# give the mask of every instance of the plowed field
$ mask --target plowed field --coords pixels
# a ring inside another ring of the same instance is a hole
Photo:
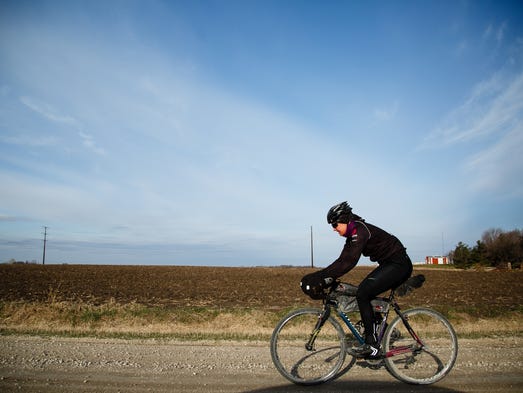
[[[241,308],[282,309],[298,305],[319,304],[304,297],[299,287],[300,277],[313,270],[309,268],[236,268],[169,266],[123,266],[87,265],[0,265],[0,301],[53,302],[67,301],[99,305],[109,302],[124,304],[132,302],[145,305]],[[427,277],[424,286],[400,301],[403,306],[429,306],[446,313],[450,310],[479,317],[494,317],[509,312],[521,312],[523,301],[523,276],[521,271],[470,271],[416,268],[414,274],[422,273]],[[371,267],[357,267],[344,277],[344,281],[357,284],[370,271]]]

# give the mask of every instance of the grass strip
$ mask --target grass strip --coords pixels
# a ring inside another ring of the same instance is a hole
[[[283,309],[243,308],[223,308],[182,306],[178,307],[159,305],[152,306],[135,303],[120,304],[113,302],[96,305],[85,303],[61,302],[18,302],[0,302],[0,334],[21,334],[78,337],[97,337],[137,339],[152,338],[173,339],[190,341],[211,340],[261,340],[268,341],[276,323],[294,307]],[[452,324],[460,337],[468,338],[508,336],[523,336],[521,329],[522,313],[518,311],[509,312],[502,316],[488,312],[482,313],[475,309],[464,310],[446,309],[444,313]],[[356,323],[358,314],[352,317]]]

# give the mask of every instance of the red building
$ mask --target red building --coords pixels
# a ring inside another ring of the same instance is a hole
[[[449,264],[449,258],[446,256],[426,256],[426,264],[441,264],[446,265],[444,264]]]

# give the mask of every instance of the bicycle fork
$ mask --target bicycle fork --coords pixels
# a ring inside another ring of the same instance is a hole
[[[324,324],[326,322],[330,315],[331,311],[330,307],[326,306],[319,315],[315,326],[312,333],[311,334],[308,341],[305,345],[305,348],[309,351],[313,351],[314,349],[314,343]]]

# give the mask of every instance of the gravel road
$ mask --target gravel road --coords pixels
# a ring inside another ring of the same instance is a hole
[[[356,366],[337,380],[320,386],[304,387],[292,385],[280,376],[271,363],[268,343],[238,342],[184,342],[165,340],[131,340],[19,336],[0,336],[0,391],[5,393],[12,392],[109,392],[237,392],[264,393],[303,392],[413,392],[433,393],[464,392],[523,392],[523,357],[521,353],[521,338],[513,338],[460,340],[460,350],[457,363],[450,375],[438,383],[427,387],[413,386],[398,382],[383,369],[372,370]]]

